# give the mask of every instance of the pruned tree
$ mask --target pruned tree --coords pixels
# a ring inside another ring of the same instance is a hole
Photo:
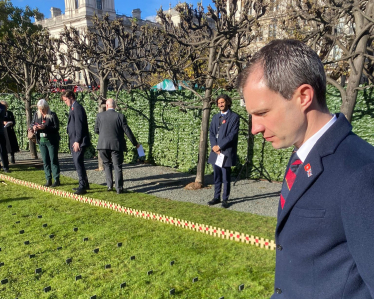
[[[252,42],[256,39],[260,26],[260,18],[264,16],[266,11],[265,1],[237,0],[226,1],[216,0],[214,9],[209,5],[206,12],[200,3],[196,9],[186,3],[180,3],[174,8],[178,13],[180,21],[174,24],[171,14],[160,9],[157,14],[163,27],[160,33],[163,37],[159,43],[159,54],[158,61],[160,70],[168,73],[175,83],[179,84],[195,93],[200,102],[199,105],[202,110],[202,120],[199,147],[199,157],[195,184],[199,187],[204,186],[204,176],[207,152],[207,146],[210,114],[215,90],[223,86],[228,89],[233,87],[237,76],[251,54],[250,47]],[[195,90],[195,86],[201,87],[205,90],[203,96]]]
[[[1,80],[10,79],[15,84],[16,90],[10,90],[23,100],[25,104],[27,126],[31,124],[32,114],[31,108],[32,100],[32,93],[36,91],[42,91],[49,79],[49,75],[53,59],[50,55],[49,49],[52,42],[48,32],[32,24],[30,18],[33,16],[39,19],[42,15],[36,10],[31,10],[28,6],[24,11],[23,9],[15,8],[6,1],[8,19],[3,24],[7,30],[1,31],[0,44],[0,60]],[[37,154],[35,145],[31,140],[29,144],[32,157],[37,158]]]
[[[370,0],[292,0],[288,8],[288,16],[284,22],[286,31],[290,37],[295,37],[303,41],[309,45],[319,53],[321,59],[324,63],[327,75],[327,81],[339,89],[342,99],[341,112],[344,113],[348,120],[351,120],[362,76],[365,75],[369,82],[369,87],[374,87],[373,64],[374,58],[373,53],[374,21],[374,2]],[[346,76],[348,80],[346,88],[343,87]],[[343,82],[338,83],[338,78],[342,78]]]
[[[105,102],[109,83],[117,90],[147,87],[147,81],[148,75],[154,71],[148,57],[151,57],[150,52],[153,49],[149,40],[154,37],[148,32],[147,25],[143,28],[139,25],[139,21],[134,19],[131,22],[122,18],[110,20],[108,14],[101,19],[96,16],[93,19],[93,26],[83,31],[72,27],[68,28],[66,26],[59,39],[60,55],[60,59],[65,61],[64,66],[58,67],[61,69],[71,68],[72,71],[81,71],[86,75],[87,85],[92,81],[96,81],[100,86],[100,92],[98,96],[93,92],[93,96],[97,98],[98,102],[98,112],[102,112],[105,108]],[[99,170],[103,169],[101,160],[99,158]]]

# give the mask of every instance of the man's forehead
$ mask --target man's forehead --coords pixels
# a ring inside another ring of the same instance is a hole
[[[264,71],[262,65],[259,63],[255,64],[257,65],[252,66],[252,69],[245,83],[244,88],[250,83],[254,83],[256,84],[261,82],[262,80],[263,82]]]

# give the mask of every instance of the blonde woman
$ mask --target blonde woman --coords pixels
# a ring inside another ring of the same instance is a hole
[[[33,118],[33,122],[31,123],[30,128],[36,135],[36,140],[42,156],[46,180],[46,184],[43,186],[50,187],[48,186],[55,187],[60,186],[60,168],[58,158],[59,140],[60,142],[59,129],[59,121],[57,115],[50,110],[48,102],[42,98],[37,104],[38,109]],[[55,182],[52,185],[52,175]]]

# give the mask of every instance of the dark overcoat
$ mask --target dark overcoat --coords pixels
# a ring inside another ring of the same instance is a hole
[[[209,136],[211,148],[211,151],[208,159],[208,163],[215,164],[217,157],[217,155],[212,149],[213,146],[217,145],[221,148],[221,153],[225,155],[223,167],[230,167],[236,165],[237,157],[237,152],[238,138],[239,126],[240,120],[239,115],[229,110],[225,116],[221,116],[221,113],[215,114],[212,119],[210,126],[209,132]]]
[[[352,133],[350,124],[343,114],[338,114],[336,122],[325,132],[312,149],[298,171],[296,179],[285,203],[283,210],[279,207],[277,225],[275,237],[277,245],[275,283],[273,299],[368,299],[374,298],[374,154],[374,147]]]

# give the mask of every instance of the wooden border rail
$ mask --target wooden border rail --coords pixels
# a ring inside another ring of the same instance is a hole
[[[202,233],[208,234],[214,237],[236,241],[254,245],[258,247],[270,250],[275,250],[276,246],[274,240],[266,239],[251,235],[252,236],[238,232],[231,231],[226,229],[209,226],[204,224],[200,224],[188,221],[144,211],[124,207],[117,204],[79,195],[73,193],[44,186],[34,183],[17,179],[0,173],[0,179],[2,179],[13,183],[49,193],[66,198],[69,198],[84,203],[109,209],[132,216],[145,219],[154,220],[167,224],[168,224]]]

